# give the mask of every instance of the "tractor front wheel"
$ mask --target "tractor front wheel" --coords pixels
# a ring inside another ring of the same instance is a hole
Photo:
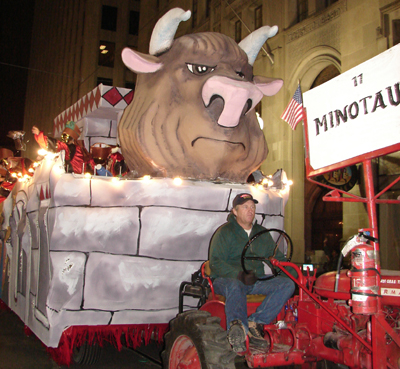
[[[165,336],[165,350],[162,354],[163,366],[166,369],[235,369],[235,354],[232,350],[226,338],[226,333],[219,324],[220,318],[216,317],[212,317],[210,313],[205,311],[191,310],[180,314],[170,322],[170,330]]]

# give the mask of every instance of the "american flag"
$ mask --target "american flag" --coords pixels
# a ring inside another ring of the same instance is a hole
[[[297,125],[303,118],[303,108],[302,95],[300,85],[298,85],[293,97],[290,101],[288,105],[285,110],[281,116],[281,119],[285,120],[291,127],[294,131]]]

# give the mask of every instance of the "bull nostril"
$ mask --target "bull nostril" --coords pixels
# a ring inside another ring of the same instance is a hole
[[[263,95],[262,91],[253,83],[249,81],[240,81],[238,80],[220,76],[212,76],[205,83],[202,90],[202,98],[208,112],[214,121],[216,120],[219,126],[232,128],[237,127],[244,115],[250,112],[261,99]],[[216,109],[211,113],[216,101],[222,101],[218,107],[224,107],[219,116],[215,113]],[[222,99],[213,97],[214,95],[218,95],[222,97]],[[212,104],[210,104],[211,97],[213,100]]]
[[[242,112],[242,116],[246,115],[248,111],[250,111],[252,107],[252,99],[248,99],[245,104]]]
[[[221,115],[224,109],[225,105],[225,101],[221,95],[215,94],[210,98],[207,108],[211,118],[215,121],[218,122]],[[252,99],[247,99],[247,100],[243,107],[241,114],[241,117],[245,115],[251,110],[253,103]]]
[[[223,98],[219,95],[213,95],[210,99],[208,106],[210,106],[213,102],[214,101],[217,99],[219,99],[223,100]]]
[[[210,116],[210,118],[216,122],[218,122],[219,118],[221,115],[224,109],[225,103],[224,99],[219,95],[216,94],[211,97],[208,105],[207,106],[207,110]]]

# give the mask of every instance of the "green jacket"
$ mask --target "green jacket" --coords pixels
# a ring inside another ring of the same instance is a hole
[[[223,277],[236,279],[239,272],[243,270],[241,264],[241,255],[245,245],[250,239],[245,231],[237,222],[235,216],[231,213],[228,217],[228,222],[219,227],[215,233],[211,241],[209,260],[210,258],[211,278]],[[246,256],[255,256],[268,257],[273,255],[275,243],[270,234],[267,232],[254,240],[246,252]],[[246,260],[245,265],[247,270],[253,270],[256,274],[258,278],[264,276],[264,264],[260,261]],[[266,228],[256,223],[253,225],[250,238],[259,232],[266,229]],[[277,260],[286,261],[285,257],[278,249],[275,257]],[[296,277],[296,272],[291,268],[287,269]]]

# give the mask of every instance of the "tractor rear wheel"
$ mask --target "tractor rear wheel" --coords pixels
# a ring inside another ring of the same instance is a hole
[[[163,364],[164,369],[234,369],[236,353],[233,352],[227,340],[226,331],[222,329],[219,323],[221,318],[211,316],[210,312],[195,310],[191,310],[182,313],[170,322],[170,330],[165,336],[165,350],[162,354]]]

